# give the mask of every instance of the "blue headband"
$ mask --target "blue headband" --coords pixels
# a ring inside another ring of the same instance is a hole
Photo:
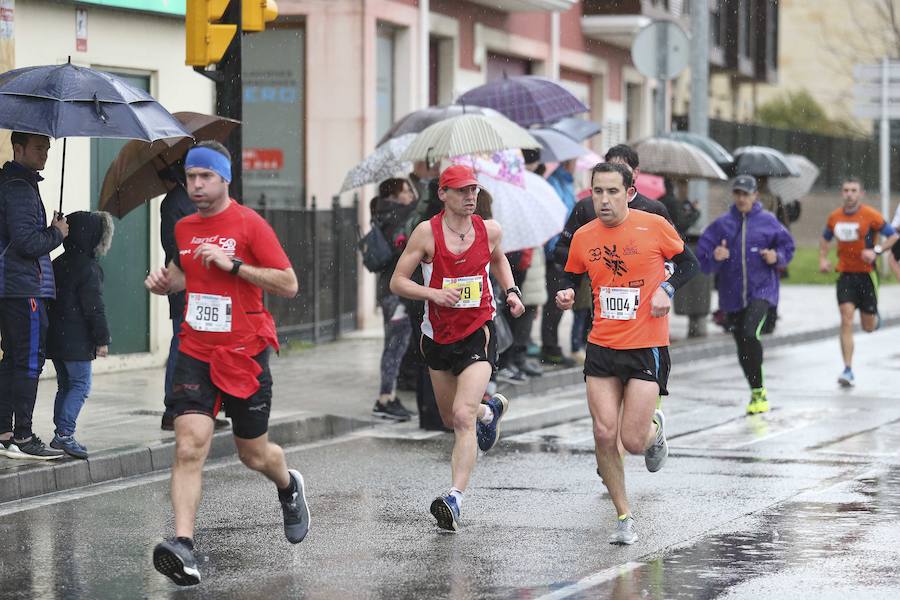
[[[213,171],[219,175],[227,182],[231,183],[231,165],[228,159],[219,152],[207,147],[193,147],[188,152],[185,161],[185,171],[192,168],[201,168]]]

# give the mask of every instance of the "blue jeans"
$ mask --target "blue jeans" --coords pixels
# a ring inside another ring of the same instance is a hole
[[[180,314],[172,319],[173,335],[171,340],[169,353],[166,365],[164,389],[164,415],[170,416],[174,416],[173,412],[172,387],[176,360],[179,352],[180,342],[178,335],[180,331],[183,320],[183,313],[178,313]]]
[[[91,388],[92,376],[91,361],[65,361],[53,359],[53,363],[57,372],[58,391],[55,398],[54,417],[54,423],[56,427],[56,434],[60,436],[69,436],[74,435],[77,419]]]

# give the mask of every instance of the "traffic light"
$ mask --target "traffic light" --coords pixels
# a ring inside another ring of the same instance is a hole
[[[237,30],[237,26],[233,24],[225,24],[217,23],[222,17],[229,4],[229,0],[187,0],[186,9],[186,64],[198,67],[205,67],[221,60],[228,48]]]
[[[246,32],[254,32],[265,31],[266,23],[274,20],[278,15],[278,11],[277,6],[274,0],[242,0],[242,30]]]

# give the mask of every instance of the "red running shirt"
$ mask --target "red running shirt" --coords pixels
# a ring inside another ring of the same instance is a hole
[[[267,222],[253,210],[232,201],[223,212],[211,217],[203,217],[196,213],[183,218],[176,224],[175,235],[178,252],[178,265],[185,274],[188,303],[180,334],[180,351],[201,361],[209,362],[209,357],[217,347],[226,347],[254,357],[270,345],[278,349],[277,337],[273,318],[263,305],[263,290],[241,278],[213,266],[205,268],[201,261],[193,259],[193,253],[200,244],[207,243],[220,245],[229,257],[238,258],[248,265],[282,270],[292,267],[275,233]],[[231,331],[198,331],[188,323],[192,309],[191,294],[202,294],[231,298]]]
[[[471,216],[476,239],[467,250],[458,255],[451,253],[446,246],[442,227],[443,211],[430,219],[436,253],[430,263],[421,263],[425,286],[437,289],[456,286],[462,290],[460,300],[455,307],[442,307],[430,301],[426,302],[422,328],[422,333],[440,344],[449,344],[464,339],[493,319],[495,311],[492,289],[489,277],[489,270],[491,251],[486,227],[483,220],[477,215]]]

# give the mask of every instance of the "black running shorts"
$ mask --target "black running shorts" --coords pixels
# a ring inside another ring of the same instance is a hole
[[[621,350],[607,348],[588,342],[584,366],[584,377],[618,377],[624,385],[631,379],[636,379],[655,382],[659,385],[659,395],[668,395],[667,383],[671,366],[668,347],[661,347]]]
[[[496,369],[496,340],[495,329],[493,321],[488,321],[480,328],[462,340],[448,344],[440,344],[423,334],[420,341],[420,349],[427,365],[431,369],[439,371],[451,371],[454,375],[458,376],[471,365],[477,362],[487,362]]]
[[[269,348],[252,358],[263,368],[258,377],[261,386],[254,395],[247,399],[237,398],[226,394],[217,388],[211,380],[209,364],[180,352],[177,357],[173,378],[172,395],[174,417],[186,414],[204,414],[214,419],[223,405],[226,413],[232,421],[233,436],[245,439],[255,439],[267,432],[272,396],[272,379],[269,367]]]
[[[899,262],[900,262],[900,241],[897,241],[899,242],[893,244],[891,248],[891,252],[892,252],[894,258]]]
[[[862,312],[870,314],[877,314],[877,275],[874,271],[869,273],[841,273],[837,283],[837,304],[852,303]]]

